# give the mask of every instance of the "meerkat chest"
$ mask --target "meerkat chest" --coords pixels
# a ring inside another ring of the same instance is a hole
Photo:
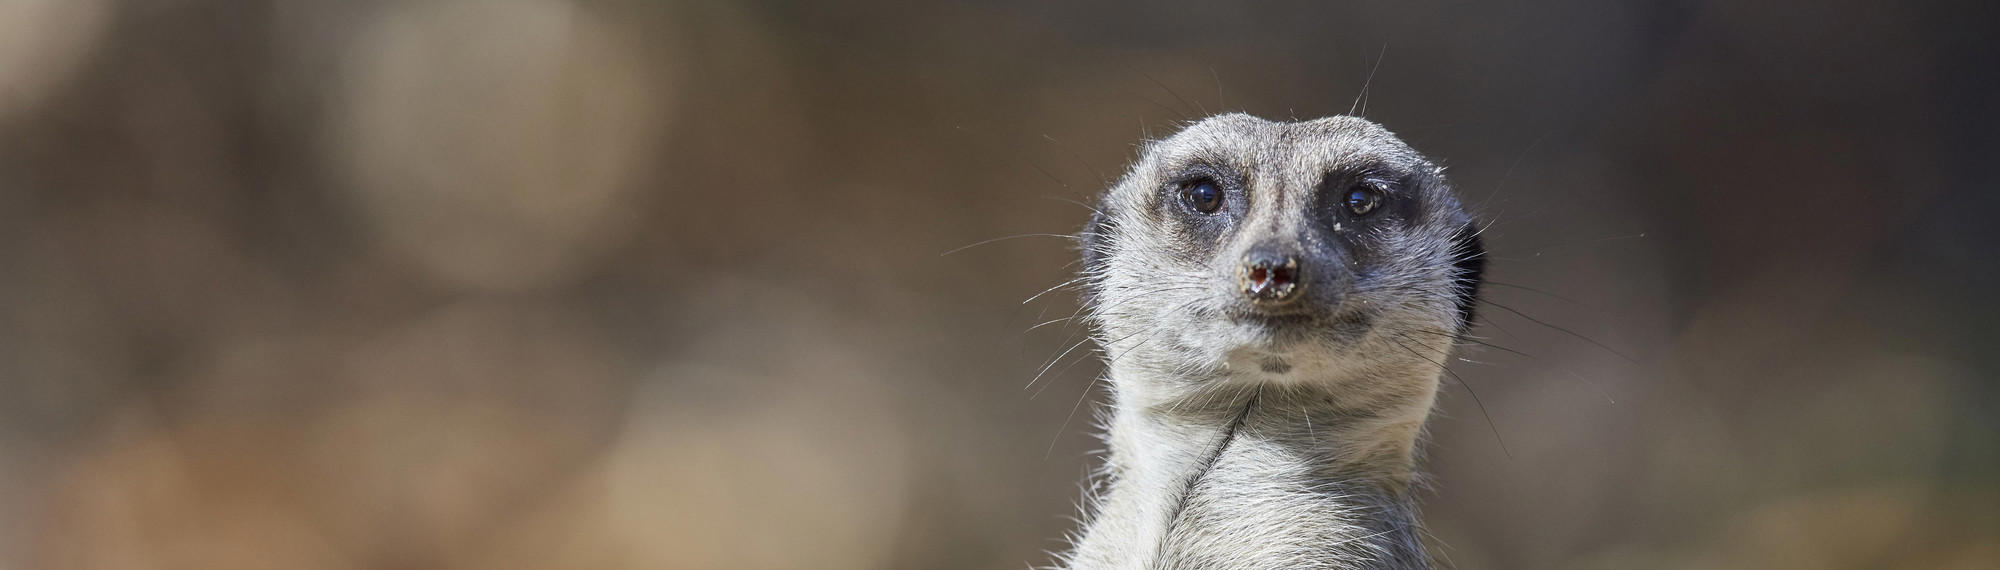
[[[1422,568],[1421,560],[1407,560],[1416,539],[1413,524],[1385,524],[1381,521],[1411,521],[1414,517],[1388,516],[1409,514],[1403,505],[1337,480],[1314,476],[1311,464],[1268,443],[1246,438],[1233,441],[1188,488],[1163,537],[1154,568],[1201,569],[1303,568],[1308,569],[1385,568]]]

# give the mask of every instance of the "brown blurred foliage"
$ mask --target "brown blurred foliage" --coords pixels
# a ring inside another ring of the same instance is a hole
[[[0,568],[1022,568],[1059,549],[1093,449],[1094,357],[1079,349],[1049,368],[1046,393],[1020,387],[1078,338],[1066,321],[1022,332],[1075,309],[1067,290],[1020,303],[1073,272],[1070,242],[1031,236],[940,254],[994,237],[1074,231],[1140,139],[1225,108],[1278,118],[1365,111],[1442,161],[1491,227],[1494,305],[1468,348],[1432,431],[1427,513],[1440,553],[1461,568],[1989,568],[2000,566],[2000,263],[1996,21],[1992,5],[1566,1],[1513,9],[1424,2],[1248,5],[564,1],[8,0],[0,15]]]

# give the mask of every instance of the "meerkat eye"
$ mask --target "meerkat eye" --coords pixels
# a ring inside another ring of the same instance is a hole
[[[1211,214],[1218,211],[1224,199],[1224,194],[1221,188],[1211,180],[1202,179],[1184,185],[1182,189],[1182,199],[1190,207],[1204,214]]]
[[[1371,186],[1358,186],[1349,191],[1346,197],[1346,206],[1354,216],[1365,216],[1378,208],[1383,199],[1381,191]]]

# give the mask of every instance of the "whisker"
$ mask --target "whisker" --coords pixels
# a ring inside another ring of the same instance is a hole
[[[1093,339],[1086,338],[1073,344],[1053,359],[1050,360],[1042,366],[1040,370],[1022,389],[1024,391],[1030,388],[1041,379],[1044,374],[1058,362],[1076,349],[1089,342]]]
[[[1587,308],[1591,308],[1590,306],[1580,301],[1544,290],[1525,286],[1508,283],[1489,280],[1484,280],[1484,284],[1510,288],[1532,292]]]
[[[1066,202],[1080,206],[1090,210],[1094,213],[1100,215],[1104,214],[1100,209],[1082,201],[1066,197],[1056,196],[1045,196],[1041,198]]]
[[[1143,347],[1161,332],[1165,331],[1168,327],[1164,324],[1155,327],[1138,343],[1122,352],[1107,359],[1104,366],[1107,370],[1126,355]],[[1177,312],[1199,303],[1201,299],[1196,299],[1176,306],[1168,310],[1168,312]],[[1060,377],[1069,370],[1081,363],[1085,360],[1080,358],[1075,360],[1056,373],[1056,377]],[[1103,346],[1107,348],[1140,333],[1136,332],[1119,339],[1104,343]],[[1031,401],[1054,382],[1044,384],[1043,388],[1030,397]],[[1101,350],[1093,350],[1093,352],[1104,352]]]
[[[1072,285],[1082,283],[1088,280],[1090,276],[1080,276],[1061,282],[1056,285],[1043,290],[1028,298],[1023,300],[1019,304],[1025,305],[1049,293],[1066,287]]]
[[[939,254],[939,258],[972,248],[998,242],[1016,239],[1032,237],[1044,237],[1059,238],[1073,240],[1080,239],[1075,236],[1064,234],[1038,233],[1028,233],[1005,236],[984,240],[949,250]]]
[[[1517,355],[1530,358],[1537,358],[1532,355],[1513,349],[1473,339],[1465,336],[1437,331],[1417,329],[1402,329],[1398,332],[1428,334],[1450,338],[1459,341],[1466,342],[1490,348]]]
[[[1073,319],[1076,316],[1072,315],[1067,317],[1062,317],[1046,321],[1032,326],[1022,331],[1024,334],[1048,325]]]
[[[1610,403],[1616,404],[1616,400],[1606,391],[1601,380],[1589,379],[1557,361],[1542,358],[1523,352],[1492,344],[1436,331],[1417,329],[1403,329],[1398,333],[1419,333],[1446,336],[1535,360],[1551,364],[1563,372],[1589,385]],[[1460,358],[1461,360],[1478,364],[1487,364],[1483,362]]]
[[[1178,101],[1186,108],[1192,110],[1201,107],[1197,104],[1192,104],[1169,87],[1149,74],[1142,72],[1140,74],[1148,80],[1168,93]],[[1206,116],[1207,112],[1202,108],[1201,115]]]
[[[1564,333],[1568,335],[1590,343],[1633,364],[1638,364],[1637,360],[1605,344],[1562,327],[1543,321],[1511,308],[1485,299],[1476,299],[1476,301],[1485,303],[1509,312],[1527,320]]]
[[[1043,377],[1051,368],[1078,348],[1094,340],[1090,338],[1086,338],[1073,344],[1067,349],[1043,365],[1040,370],[1036,375],[1028,384],[1023,387],[1023,391],[1029,389]],[[1104,343],[1108,346],[1130,338],[1147,331],[1138,331],[1107,343]],[[1031,395],[1031,400],[1035,397]],[[1064,371],[1068,370],[1067,366]],[[1157,332],[1158,328],[1153,332]],[[1037,396],[1040,392],[1036,392]]]
[[[1065,189],[1072,189],[1069,185],[1039,165],[1031,163],[1030,166],[1034,169],[1060,186]]]
[[[1092,380],[1083,391],[1079,398],[1058,428],[1045,452],[1044,462],[1052,455],[1053,447],[1060,441],[1060,437],[1074,417],[1076,412],[1087,399],[1099,381],[1099,377],[1094,376]]]
[[[1441,362],[1429,358],[1403,344],[1402,342],[1391,339],[1391,342],[1420,358],[1439,366],[1440,370],[1450,376],[1460,384],[1474,400],[1488,424],[1489,428],[1503,452],[1508,458],[1512,459],[1511,452],[1498,430],[1482,400],[1478,396],[1468,383]]]
[[[1364,81],[1363,89],[1357,95],[1348,113],[1353,116],[1365,116],[1366,108],[1366,100],[1372,83],[1372,79],[1386,55],[1387,43],[1385,42],[1379,52],[1377,60]],[[1360,107],[1360,114],[1356,115],[1356,107]]]
[[[1044,461],[1050,456],[1056,443],[1060,441],[1060,437],[1074,417],[1076,412],[1087,399],[1101,379],[1105,374],[1099,374],[1093,376],[1091,381],[1082,392],[1063,422],[1058,428],[1045,453]],[[1112,358],[1107,364],[1107,369],[1124,355],[1136,350],[1152,340],[1157,333],[1166,330],[1166,326],[1162,325],[1154,328],[1151,334],[1140,342],[1119,355]],[[1194,303],[1190,302],[1182,305],[1183,308]],[[1130,338],[1131,334],[1124,338]]]
[[[1227,111],[1226,99],[1224,96],[1223,84],[1215,68],[1212,65],[1209,69],[1216,84],[1216,91],[1219,109]]]
[[[1043,139],[1062,147],[1072,158],[1099,177],[1101,183],[1109,185],[1110,179],[1104,175],[1104,171],[1092,165],[1083,159],[1082,155],[1079,154],[1060,141],[1045,133],[1041,135]]]

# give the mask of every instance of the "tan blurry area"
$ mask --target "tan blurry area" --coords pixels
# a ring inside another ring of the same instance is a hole
[[[1020,303],[1074,271],[1068,241],[1030,236],[939,254],[993,237],[1073,231],[1140,138],[1212,109],[1240,109],[1275,118],[1344,112],[1391,36],[1404,33],[1373,80],[1370,114],[1445,161],[1486,220],[1497,282],[1479,337],[1452,381],[1433,430],[1427,514],[1445,556],[1464,568],[1990,568],[2000,564],[2000,443],[1994,410],[1990,330],[1974,326],[2000,302],[1975,293],[1991,272],[1932,273],[1992,236],[1924,233],[1951,224],[1950,125],[1908,99],[1951,102],[1955,83],[1929,83],[1957,53],[1929,12],[1794,14],[1708,5],[1679,15],[1577,6],[1527,14],[1467,12],[1419,3],[1291,14],[1213,7],[1176,17],[1119,9],[944,4],[916,7],[532,0],[412,2],[6,0],[0,12],[0,568],[1022,568],[1059,549],[1092,456],[1093,356],[1079,348],[1021,389],[1078,338],[1065,322],[1021,332],[1075,310],[1069,291]],[[1566,18],[1579,22],[1562,35],[1512,33]],[[1918,62],[1909,66],[1814,67],[1817,60]],[[1828,119],[1856,108],[1881,114],[1860,124]]]

